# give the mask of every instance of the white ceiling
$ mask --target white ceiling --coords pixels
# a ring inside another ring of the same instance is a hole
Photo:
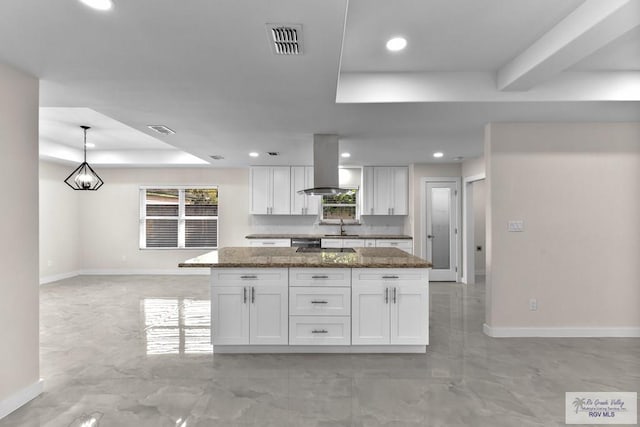
[[[96,127],[90,134],[97,146],[92,153],[98,164],[194,164],[189,153],[218,166],[311,163],[313,133],[338,132],[342,149],[352,152],[350,164],[402,164],[433,161],[432,151],[445,151],[444,163],[457,156],[474,157],[482,153],[483,127],[489,121],[640,121],[640,85],[640,37],[637,29],[616,32],[582,29],[582,47],[555,45],[545,48],[552,53],[572,51],[572,61],[557,80],[545,80],[531,91],[505,92],[495,88],[496,75],[555,27],[559,29],[574,9],[592,7],[595,0],[395,0],[349,0],[326,0],[216,0],[192,0],[177,3],[173,0],[116,1],[115,8],[108,13],[92,11],[76,0],[3,0],[0,4],[0,60],[30,72],[41,79],[42,143],[69,141],[74,128],[85,123]],[[368,76],[392,72],[399,83],[407,76],[437,83],[442,96],[436,103],[423,92],[417,100],[394,89],[393,102],[380,103],[376,90],[337,103],[348,87],[345,76],[358,83]],[[274,56],[268,42],[265,23],[301,23],[304,29],[304,55],[295,57]],[[98,123],[82,122],[70,113],[81,107],[114,120],[132,132],[121,139],[112,134],[99,135]],[[390,54],[382,46],[390,34],[405,34],[409,43],[406,51]],[[626,102],[602,89],[613,83],[610,71],[628,72],[616,80],[615,93],[625,93]],[[164,137],[145,128],[149,124],[164,124],[178,132]],[[280,151],[278,158],[248,158],[249,151]],[[611,0],[604,3],[628,7],[639,0]],[[50,108],[71,112],[45,121]],[[540,81],[547,76],[532,67],[526,71]],[[491,86],[478,96],[476,81]],[[558,66],[558,61],[539,61],[544,66]],[[224,155],[225,160],[211,161],[212,154]],[[580,83],[588,74],[591,84]]]

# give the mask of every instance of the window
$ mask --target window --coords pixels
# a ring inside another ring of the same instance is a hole
[[[322,196],[322,222],[334,222],[338,223],[341,219],[346,223],[358,222],[359,216],[358,202],[359,200],[357,188],[353,188],[348,193],[342,194]]]
[[[218,190],[214,187],[175,187],[171,188],[140,188],[140,248],[218,248]]]

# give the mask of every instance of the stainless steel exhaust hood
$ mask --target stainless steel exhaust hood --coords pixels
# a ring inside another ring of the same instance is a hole
[[[297,192],[300,194],[315,195],[329,195],[347,193],[352,190],[339,188],[339,173],[338,169],[339,159],[339,148],[338,135],[332,134],[313,134],[313,155],[314,177],[314,187]]]

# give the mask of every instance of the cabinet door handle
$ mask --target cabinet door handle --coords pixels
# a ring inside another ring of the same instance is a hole
[[[396,304],[397,302],[397,288],[393,288],[393,303]]]
[[[253,287],[251,287],[251,300],[252,304],[255,304],[255,288]]]
[[[247,302],[247,289],[245,286],[243,289],[243,303],[246,304]]]
[[[310,277],[313,279],[326,279],[330,278],[326,275],[314,275]]]
[[[316,329],[312,330],[312,333],[315,334],[324,334],[328,333],[328,331],[324,329]]]
[[[396,275],[383,275],[382,278],[385,279],[397,279],[400,277]]]
[[[385,288],[385,304],[388,304],[388,288]]]
[[[257,276],[256,275],[243,275],[239,277],[242,279],[255,279],[253,280],[257,279]]]
[[[311,304],[328,304],[328,301],[320,300],[313,300],[312,299]]]

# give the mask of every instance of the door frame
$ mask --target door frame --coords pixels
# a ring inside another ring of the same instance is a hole
[[[461,213],[461,199],[460,195],[461,177],[421,177],[421,195],[420,222],[421,226],[420,241],[421,255],[426,258],[427,252],[426,223],[427,208],[426,203],[426,191],[427,183],[432,182],[454,182],[456,190],[455,197],[455,226],[456,232],[454,241],[456,246],[455,251],[455,267],[457,268],[456,275],[456,282],[460,282],[461,278],[462,270],[460,263],[461,257],[461,240],[462,234]]]
[[[461,282],[465,284],[475,284],[475,252],[474,223],[473,196],[473,183],[479,181],[486,179],[486,172],[480,174],[464,177],[463,183],[462,212],[463,220],[462,231],[463,229],[462,244],[462,271]],[[468,274],[473,270],[474,274]]]

